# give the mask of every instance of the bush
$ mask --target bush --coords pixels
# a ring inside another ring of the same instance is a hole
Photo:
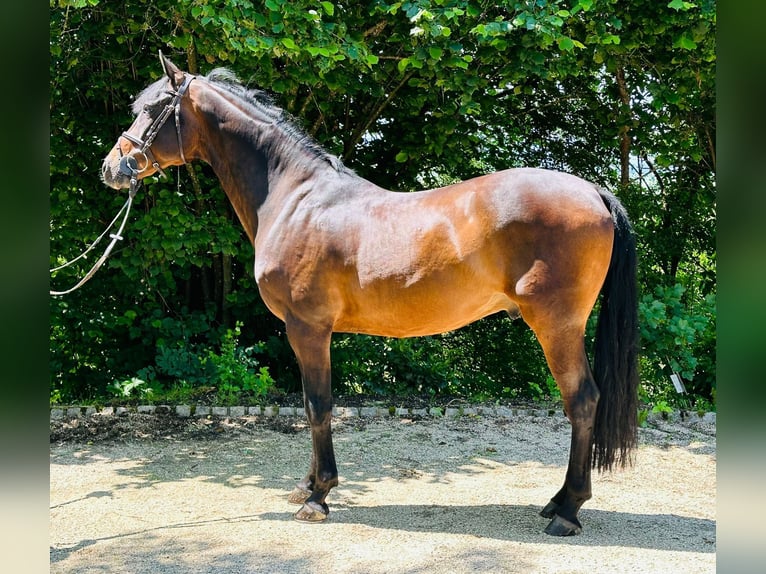
[[[715,295],[711,293],[700,300],[685,297],[685,288],[678,283],[669,287],[656,287],[653,293],[644,295],[639,304],[642,346],[641,362],[642,391],[644,400],[656,404],[660,403],[679,404],[680,400],[670,380],[670,375],[675,372],[681,375],[688,393],[695,402],[704,402],[711,405],[715,402],[715,324],[716,318]]]
[[[429,394],[433,395],[445,391],[454,377],[454,373],[445,359],[443,347],[439,341],[440,337],[427,337],[408,339],[401,339],[378,337],[363,335],[339,335],[333,343],[333,379],[336,393],[358,393],[384,395]]]
[[[252,399],[264,396],[274,387],[274,379],[270,376],[268,367],[260,366],[255,355],[263,350],[263,344],[242,348],[238,346],[238,338],[240,334],[241,325],[238,321],[234,330],[227,330],[221,345],[220,353],[215,353],[210,349],[201,361],[203,367],[210,365],[213,371],[211,379],[217,383],[218,397],[222,404],[233,404],[240,399],[240,394],[245,393]]]
[[[121,400],[133,400],[181,402],[214,390],[219,404],[234,404],[240,402],[255,402],[273,390],[275,384],[267,366],[261,365],[256,356],[263,352],[265,345],[261,344],[245,347],[239,345],[241,325],[238,321],[234,329],[227,330],[222,337],[218,352],[203,346],[186,344],[182,341],[176,341],[173,345],[159,344],[154,363],[139,370],[136,376],[112,382],[107,389],[114,398]]]
[[[455,331],[440,335],[408,339],[395,339],[357,335],[340,335],[333,342],[333,379],[336,392],[387,395],[426,394],[431,396],[442,395],[459,395],[478,400],[506,398],[548,399],[557,396],[557,390],[548,370],[543,353],[531,330],[521,321],[510,321],[504,313],[500,313]]]

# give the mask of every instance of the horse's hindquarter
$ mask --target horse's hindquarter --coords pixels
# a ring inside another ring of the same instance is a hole
[[[582,273],[574,261],[584,259],[574,251],[593,248],[592,230],[598,231],[610,217],[593,186],[574,177],[540,170],[506,170],[440,189],[413,193],[378,192],[349,195],[347,201],[339,202],[300,217],[291,241],[297,247],[279,250],[283,253],[282,267],[291,295],[279,304],[288,306],[291,313],[305,315],[307,321],[332,323],[332,330],[401,337],[433,334],[451,330],[498,311],[518,312],[520,303],[555,289],[566,289],[572,275]],[[608,249],[605,262],[589,263],[596,275],[594,299],[603,280],[609,255]]]

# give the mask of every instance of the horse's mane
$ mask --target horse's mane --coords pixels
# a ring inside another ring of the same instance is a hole
[[[306,151],[311,157],[328,162],[339,172],[351,172],[338,157],[329,153],[309,135],[299,127],[295,119],[287,112],[275,104],[273,98],[263,90],[246,87],[230,69],[217,67],[204,76],[207,81],[224,90],[253,108],[253,112],[278,127],[285,140],[285,148],[297,146]],[[146,106],[156,106],[164,100],[163,96],[168,93],[168,87],[167,78],[163,76],[139,93],[132,104],[132,113],[137,116]]]
[[[268,93],[263,90],[254,88],[249,88],[242,84],[234,73],[230,70],[226,68],[216,68],[209,72],[205,77],[205,79],[243,100],[255,108],[262,114],[267,116],[275,121],[282,120],[286,113],[274,103],[273,99]]]
[[[265,91],[255,88],[250,88],[243,85],[232,71],[226,68],[215,68],[204,77],[207,81],[225,90],[251,106],[259,115],[264,116],[277,126],[290,143],[298,145],[313,157],[327,161],[339,172],[349,171],[339,158],[329,153],[309,135],[299,127],[293,116],[275,104],[273,98]]]

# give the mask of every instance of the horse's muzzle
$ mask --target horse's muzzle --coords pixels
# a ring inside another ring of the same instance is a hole
[[[121,159],[119,153],[115,147],[104,159],[101,170],[101,178],[104,184],[114,189],[124,189],[130,187],[130,174],[128,168],[133,167],[126,163],[125,170],[123,170],[122,159],[130,156],[124,156]]]

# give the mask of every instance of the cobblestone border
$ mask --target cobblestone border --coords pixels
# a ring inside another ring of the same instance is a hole
[[[301,407],[277,406],[218,406],[196,405],[141,405],[128,407],[122,406],[114,407],[74,406],[51,407],[50,412],[50,421],[99,416],[123,416],[131,413],[165,415],[174,415],[182,418],[195,417],[205,417],[238,418],[250,416],[262,416],[266,417],[289,416],[305,417],[305,409]],[[333,407],[333,416],[341,418],[407,417],[414,416],[437,418],[443,417],[450,418],[465,416],[475,416],[509,418],[520,416],[549,417],[565,417],[561,408],[538,408],[506,406],[469,406],[419,408],[396,406],[385,407],[377,406],[348,407],[340,406]],[[647,418],[647,422],[662,421],[693,424],[699,422],[716,425],[716,412],[707,412],[701,416],[695,412],[682,413],[674,411],[669,413],[650,413]]]

